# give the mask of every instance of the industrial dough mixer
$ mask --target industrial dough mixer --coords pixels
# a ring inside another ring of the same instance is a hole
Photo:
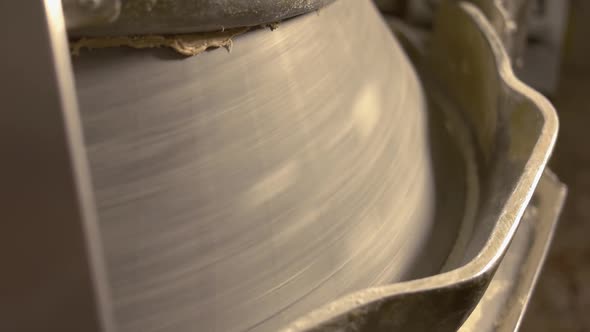
[[[541,179],[557,133],[557,120],[549,101],[513,77],[509,57],[515,38],[495,4],[445,1],[437,8],[434,30],[423,36],[396,19],[389,26],[371,1],[207,1],[191,0],[63,1],[68,33],[59,2],[49,0],[35,4],[18,4],[10,9],[32,20],[18,35],[3,29],[4,39],[18,51],[6,55],[1,74],[10,81],[5,127],[6,177],[2,195],[8,222],[2,236],[4,261],[9,261],[0,309],[10,318],[0,322],[0,330],[31,331],[46,329],[53,331],[326,331],[457,330],[473,310],[478,313],[495,284],[494,273],[512,280],[501,299],[494,293],[497,308],[511,301],[510,293],[528,299],[566,191],[549,172]],[[511,307],[505,327],[517,326],[527,301]],[[13,15],[4,21],[16,26],[23,16]],[[507,249],[518,228],[520,240]],[[466,324],[486,324],[476,316]],[[534,202],[528,204],[541,180]]]

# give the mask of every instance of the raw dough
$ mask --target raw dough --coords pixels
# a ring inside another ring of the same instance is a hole
[[[82,48],[91,49],[126,46],[139,49],[146,48],[151,48],[168,47],[185,56],[193,56],[201,53],[208,49],[213,48],[224,47],[231,51],[232,42],[232,38],[249,30],[249,28],[237,28],[218,32],[171,35],[156,35],[134,36],[108,37],[84,38],[71,42],[70,48],[73,55],[79,55]]]

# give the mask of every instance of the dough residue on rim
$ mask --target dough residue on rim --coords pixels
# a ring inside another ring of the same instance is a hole
[[[238,28],[217,32],[188,34],[168,35],[121,36],[119,37],[103,37],[81,38],[70,43],[70,47],[72,55],[79,55],[81,49],[95,49],[115,47],[129,47],[138,49],[168,47],[185,56],[192,56],[197,55],[211,48],[216,48],[223,47],[231,50],[233,38],[249,30],[249,28]]]

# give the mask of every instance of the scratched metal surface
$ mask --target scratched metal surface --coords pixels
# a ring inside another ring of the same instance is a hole
[[[220,49],[190,58],[180,58],[167,50],[104,49],[87,52],[73,58],[86,141],[96,195],[119,332],[176,331],[272,331],[319,306],[348,292],[399,280],[411,270],[433,227],[434,197],[425,103],[415,72],[370,1],[340,0],[323,10],[282,23],[276,31],[258,30],[237,38],[231,53]]]

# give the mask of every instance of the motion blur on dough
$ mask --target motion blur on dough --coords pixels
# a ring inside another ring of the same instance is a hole
[[[466,319],[477,331],[516,327],[527,301],[511,306],[513,296],[529,299],[565,195],[565,188],[546,167],[558,131],[554,107],[538,92],[516,79],[510,65],[520,57],[521,29],[507,29],[526,8],[526,1],[509,8],[497,1],[422,1],[316,0],[247,1],[243,0],[65,0],[2,6],[32,22],[14,42],[33,40],[42,60],[20,73],[24,57],[8,55],[5,77],[27,77],[10,84],[15,92],[8,99],[10,128],[7,148],[22,144],[30,154],[12,158],[5,167],[14,175],[0,192],[8,199],[4,260],[18,262],[7,274],[9,304],[0,299],[8,321],[0,321],[1,331],[229,332],[234,331],[457,331]],[[481,317],[481,305],[489,302],[510,314],[493,316],[507,318],[490,325]],[[21,240],[39,220],[52,224],[24,244]],[[512,282],[496,283],[495,272],[503,270]],[[48,89],[30,91],[31,81]],[[34,45],[21,42],[23,52]],[[28,254],[34,248],[44,258]],[[476,307],[477,318],[468,318]]]

